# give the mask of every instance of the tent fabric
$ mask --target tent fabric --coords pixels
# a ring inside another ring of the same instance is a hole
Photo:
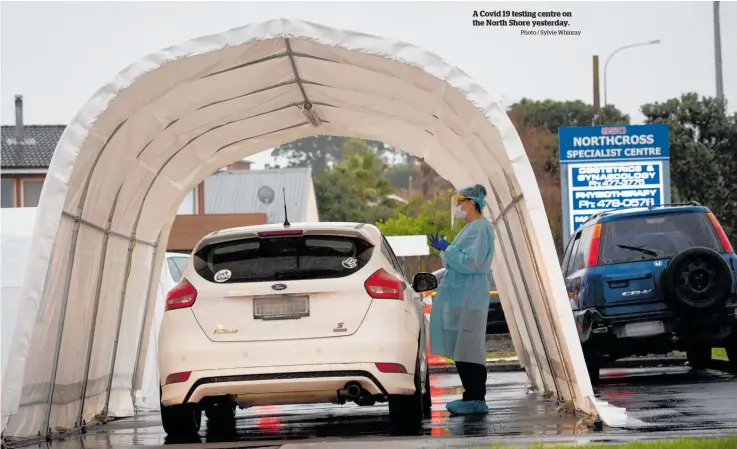
[[[1,259],[0,284],[2,288],[1,302],[2,308],[2,370],[4,374],[16,324],[18,320],[23,280],[31,247],[33,230],[39,208],[26,207],[24,208],[5,208],[0,210],[0,222],[2,230],[0,252]],[[140,390],[135,393],[135,410],[148,411],[159,411],[159,379],[154,349],[148,353],[144,366],[144,372]],[[155,326],[151,327],[149,345],[155,345],[158,337],[158,331],[164,311],[165,294],[176,284],[169,274],[166,259],[162,265],[162,273],[158,287],[154,317]],[[181,253],[166,253],[166,257],[182,257]]]
[[[151,322],[165,244],[177,207],[194,186],[220,167],[280,144],[313,135],[340,135],[382,141],[422,158],[456,187],[479,182],[489,191],[487,215],[497,228],[497,247],[493,267],[515,346],[534,385],[590,415],[598,415],[544,207],[533,172],[521,142],[503,107],[462,71],[433,54],[406,43],[360,33],[342,31],[307,22],[279,19],[200,38],[153,53],[129,66],[94,94],[66,129],[55,152],[41,196],[19,318],[3,386],[2,425],[6,436],[26,437],[70,428],[101,413],[124,417],[132,412],[131,392],[138,390]]]

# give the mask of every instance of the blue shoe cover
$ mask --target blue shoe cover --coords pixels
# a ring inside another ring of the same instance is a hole
[[[487,404],[483,401],[463,401],[458,405],[451,408],[453,409],[448,408],[451,413],[457,415],[466,415],[487,414],[489,413],[489,409]]]
[[[446,404],[446,410],[450,412],[450,413],[454,413],[454,409],[455,410],[463,403],[463,399],[459,399],[450,402]]]

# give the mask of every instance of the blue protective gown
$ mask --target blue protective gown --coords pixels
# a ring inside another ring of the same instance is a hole
[[[492,226],[487,220],[480,218],[468,224],[464,227],[444,253],[444,264],[447,271],[439,285],[433,302],[430,320],[430,350],[432,354],[444,356],[455,361],[485,364],[486,352],[485,342],[486,326],[490,296],[490,285],[489,278],[494,249],[495,236]]]

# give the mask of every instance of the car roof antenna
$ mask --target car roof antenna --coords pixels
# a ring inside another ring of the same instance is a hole
[[[284,227],[289,227],[291,226],[288,220],[288,216],[287,207],[286,197],[285,188],[283,188],[284,206],[285,216]]]

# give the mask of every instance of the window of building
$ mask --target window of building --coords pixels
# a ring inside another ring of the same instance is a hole
[[[15,207],[15,179],[3,179],[0,186],[1,202],[1,208],[10,208]]]
[[[22,188],[22,207],[37,207],[39,202],[40,197],[43,184],[43,180],[21,180]]]

